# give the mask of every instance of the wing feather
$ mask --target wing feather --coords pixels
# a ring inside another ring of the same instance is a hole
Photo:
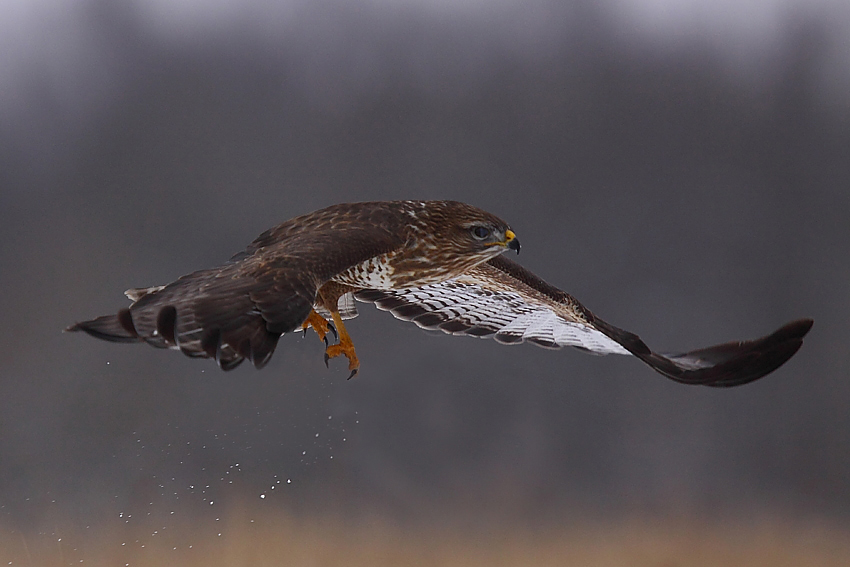
[[[331,278],[351,267],[404,245],[403,228],[406,222],[403,203],[356,203],[337,205],[287,221],[263,233],[246,249],[221,266],[188,274],[165,286],[129,289],[126,294],[134,303],[114,314],[71,325],[67,331],[83,331],[98,338],[118,342],[145,342],[155,347],[178,349],[188,356],[214,358],[222,369],[229,371],[247,358],[259,369],[269,361],[281,335],[299,327],[313,309],[318,289]],[[357,314],[352,296],[344,295],[338,303],[343,317],[350,318]]]
[[[460,277],[438,284],[407,290],[366,290],[354,293],[357,300],[369,302],[403,320],[411,320],[423,328],[441,330],[449,334],[490,337],[503,344],[518,344],[526,341],[548,348],[574,347],[596,354],[632,354],[666,377],[681,383],[725,387],[741,385],[761,378],[786,362],[800,347],[813,322],[809,319],[794,321],[765,337],[749,341],[732,342],[674,355],[655,353],[636,335],[613,326],[597,317],[570,295],[544,281],[518,264],[500,256],[476,267]]]
[[[365,290],[353,294],[360,301],[375,303],[379,309],[390,311],[396,318],[412,321],[421,328],[441,331],[451,334],[493,338],[503,344],[517,344],[528,341],[547,348],[574,346],[599,354],[631,354],[624,347],[579,319],[580,314],[566,310],[564,305],[547,302],[528,290],[511,285],[499,272],[485,264],[474,269],[461,277],[441,283],[407,290]]]

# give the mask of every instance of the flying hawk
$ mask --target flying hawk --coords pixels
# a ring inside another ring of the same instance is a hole
[[[116,313],[72,325],[66,331],[82,331],[101,339],[117,342],[145,342],[155,347],[178,349],[190,357],[213,358],[223,370],[231,370],[247,359],[260,369],[269,361],[282,334],[312,327],[326,344],[325,361],[344,354],[353,377],[360,364],[343,321],[357,316],[354,300],[372,303],[400,319],[450,334],[492,338],[505,345],[528,341],[547,348],[570,346],[594,353],[634,355],[665,376],[681,383],[725,387],[745,384],[772,372],[795,354],[814,321],[799,319],[760,339],[724,344],[668,356],[651,351],[638,336],[602,321],[572,297],[500,254],[507,250],[520,251],[519,241],[509,225],[494,215],[464,203],[449,201],[399,201],[340,204],[291,219],[261,234],[249,247],[221,266],[188,274],[167,285],[125,291],[132,304]],[[327,334],[337,335],[338,342],[330,345]]]

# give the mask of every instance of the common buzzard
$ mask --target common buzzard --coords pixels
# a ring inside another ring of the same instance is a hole
[[[340,204],[291,219],[261,234],[249,247],[221,266],[188,274],[167,285],[125,291],[132,304],[116,313],[72,325],[67,331],[83,331],[97,338],[117,342],[146,342],[154,347],[178,349],[190,357],[214,358],[222,370],[231,370],[247,359],[260,369],[270,360],[281,334],[312,327],[326,344],[325,361],[344,354],[353,377],[360,365],[343,321],[357,316],[354,300],[370,303],[418,326],[455,335],[490,337],[505,345],[528,341],[547,348],[570,346],[594,353],[634,355],[665,376],[681,383],[725,387],[744,384],[765,376],[786,362],[800,347],[813,322],[809,319],[797,320],[760,339],[722,344],[681,354],[664,355],[651,351],[638,336],[602,321],[572,297],[500,254],[508,249],[519,252],[519,240],[506,222],[478,208],[454,201],[397,201]],[[327,333],[337,334],[338,342],[330,345]]]

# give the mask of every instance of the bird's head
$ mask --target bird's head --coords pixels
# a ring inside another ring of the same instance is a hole
[[[476,207],[463,203],[451,201],[429,203],[429,223],[432,227],[433,235],[443,248],[450,249],[453,253],[485,261],[507,250],[512,250],[519,253],[520,243],[515,234],[507,223],[494,215]]]

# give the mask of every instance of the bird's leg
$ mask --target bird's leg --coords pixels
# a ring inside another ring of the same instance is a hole
[[[307,330],[311,327],[315,330],[320,339],[323,340],[326,346],[329,344],[327,337],[329,329],[336,337],[336,330],[332,324],[326,320],[313,309],[310,314],[302,324],[302,329],[306,337]]]
[[[347,379],[351,379],[358,372],[360,364],[354,346],[338,311],[331,311],[333,322],[336,326],[339,336],[339,343],[326,347],[325,359],[326,365],[329,358],[334,358],[344,354],[349,361],[349,369],[351,373]]]

